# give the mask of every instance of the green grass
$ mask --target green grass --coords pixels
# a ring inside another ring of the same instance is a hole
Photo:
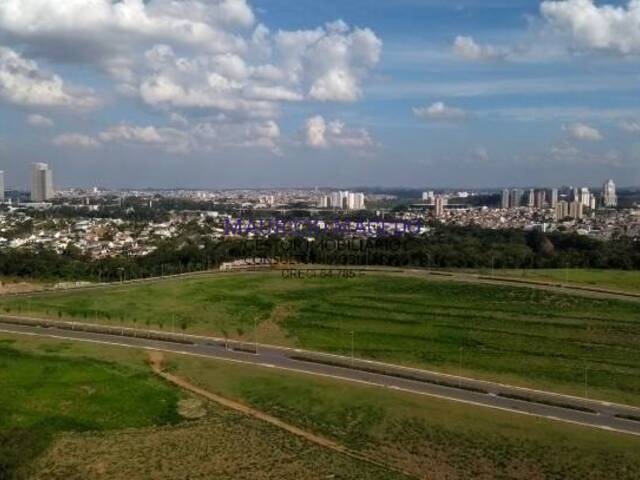
[[[640,302],[592,298],[533,289],[431,280],[406,276],[372,275],[356,279],[283,280],[277,273],[260,275],[212,276],[98,290],[1,299],[0,309],[15,314],[30,312],[37,315],[124,325],[253,339],[254,322],[258,323],[257,340],[349,355],[353,336],[355,354],[359,356],[580,395],[584,394],[585,368],[588,380],[588,396],[640,405]]]
[[[64,352],[69,347],[63,343],[43,343],[31,348],[19,348],[12,341],[2,340],[0,344],[0,479],[21,478],[27,474],[33,460],[46,448],[57,433],[71,431],[106,431],[130,427],[141,427],[174,423],[179,420],[176,411],[178,393],[145,370],[89,358],[64,356]]]
[[[611,289],[635,293],[640,293],[640,271],[605,270],[591,269],[542,269],[538,270],[534,269],[525,269],[521,270],[495,270],[494,274],[498,276],[506,276],[534,280],[553,282],[559,282],[606,289]]]
[[[600,480],[614,479],[619,480],[640,478],[640,438],[494,410],[479,408],[429,397],[407,394],[303,375],[178,356],[172,356],[173,371],[208,390],[230,398],[234,398],[303,428],[328,436],[352,448],[372,455],[396,466],[423,476],[428,471],[432,478]]]

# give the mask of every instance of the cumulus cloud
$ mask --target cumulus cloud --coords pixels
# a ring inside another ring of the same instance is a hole
[[[16,105],[32,107],[34,106],[51,107],[88,108],[96,107],[99,101],[89,92],[71,88],[65,84],[59,76],[43,71],[36,62],[22,57],[17,51],[4,47],[0,47],[0,100]]]
[[[547,0],[541,3],[541,12],[543,16],[554,28],[570,37],[575,43],[577,47],[602,51],[607,51],[625,55],[640,53],[640,0],[630,0],[624,7],[611,4],[596,5],[592,0],[573,0],[551,1]]]
[[[191,139],[185,131],[170,127],[158,128],[154,126],[148,126],[144,127],[124,124],[122,125],[114,126],[100,133],[99,137],[102,142],[106,144],[122,144],[131,146],[140,145],[159,147],[169,152],[176,153],[186,153],[192,150],[192,146]]]
[[[339,120],[334,120],[327,122],[324,117],[317,115],[306,120],[303,131],[304,142],[308,147],[320,149],[321,148],[340,147],[362,149],[374,147],[376,143],[369,132],[365,129],[352,129],[346,128],[344,123]]]
[[[32,126],[37,127],[54,127],[54,122],[49,118],[39,114],[30,114],[27,118],[27,123]]]
[[[498,48],[490,45],[484,45],[478,44],[471,36],[457,36],[453,44],[453,52],[460,57],[472,61],[494,61],[502,59],[505,57],[505,52],[500,51]]]
[[[576,124],[566,125],[562,128],[569,133],[573,138],[577,140],[588,141],[599,141],[604,138],[600,131],[595,128],[583,123],[574,123]]]
[[[190,126],[183,124],[182,128],[147,126],[142,126],[123,124],[110,127],[99,134],[100,140],[105,144],[114,144],[154,148],[168,152],[185,154],[194,151],[213,151],[220,148],[236,147],[251,148],[266,148],[274,152],[279,152],[280,128],[273,120],[263,121],[235,123],[208,121],[202,121]]]
[[[0,4],[0,30],[3,40],[33,59],[80,64],[105,74],[112,80],[115,92],[128,100],[136,100],[166,114],[174,128],[168,130],[154,127],[165,145],[179,145],[178,150],[187,151],[194,148],[196,125],[210,125],[200,131],[215,132],[217,144],[253,145],[261,144],[274,149],[277,123],[284,104],[295,102],[354,102],[362,97],[365,82],[380,60],[383,43],[371,29],[350,26],[342,19],[311,29],[273,31],[257,21],[255,13],[246,0],[2,0]],[[47,105],[92,103],[81,95],[72,94],[59,77],[38,75],[33,72],[11,82],[12,103],[39,105],[33,98],[37,97]],[[150,131],[124,131],[115,127],[106,132],[108,142],[154,144],[143,139]],[[20,93],[35,78],[49,82],[47,95]],[[9,97],[4,87],[0,76],[0,97]],[[259,133],[257,141],[243,138],[254,134]],[[37,64],[24,60],[35,70]],[[221,137],[226,134],[230,136],[226,143]]]
[[[629,133],[640,133],[640,121],[634,120],[623,120],[619,125],[622,130]]]
[[[465,111],[459,108],[447,106],[444,102],[436,102],[427,107],[414,107],[412,110],[414,115],[418,118],[428,121],[457,121],[466,119],[468,115]]]
[[[75,133],[71,133],[67,134],[63,134],[56,137],[53,140],[54,145],[64,147],[72,147],[88,149],[95,149],[101,146],[100,142],[92,137],[86,135]]]
[[[108,73],[117,83],[117,90],[127,96],[138,96],[147,104],[159,108],[204,109],[234,112],[255,117],[275,117],[281,102],[309,100],[348,102],[357,100],[362,94],[362,83],[380,59],[382,42],[370,29],[349,27],[342,19],[311,30],[281,31],[273,33],[264,25],[256,24],[254,12],[245,0],[186,0],[179,2],[168,0],[129,0],[121,2],[110,0],[6,0],[0,3],[0,28],[15,42],[36,55],[55,60],[60,59],[93,65]]]

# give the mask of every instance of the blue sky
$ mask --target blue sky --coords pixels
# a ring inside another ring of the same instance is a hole
[[[182,11],[168,6],[168,0],[128,0],[119,6],[110,0],[68,0],[65,10],[55,0],[7,0],[0,7],[0,161],[9,186],[26,187],[30,162],[45,161],[53,166],[58,186],[172,187],[403,186],[431,188],[598,184],[612,176],[622,185],[640,185],[640,98],[638,94],[640,41],[640,2],[594,2],[587,0],[528,1],[360,0],[341,1],[227,0],[184,0]]]

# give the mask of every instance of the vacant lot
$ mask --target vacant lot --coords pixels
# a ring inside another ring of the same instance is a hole
[[[586,269],[542,269],[538,270],[532,269],[526,269],[522,270],[495,270],[493,273],[500,276],[509,276],[526,279],[567,283],[607,289],[611,289],[636,293],[640,293],[640,272],[636,271],[608,270]]]
[[[0,341],[0,479],[20,478],[27,473],[32,462],[48,445],[58,432],[106,431],[130,427],[142,427],[172,423],[178,420],[176,410],[177,392],[147,372],[120,365],[87,358],[69,358],[57,354],[68,348],[64,343],[41,343],[42,348],[29,351],[12,347],[10,341]]]
[[[173,355],[168,359],[171,371],[215,393],[243,402],[305,429],[321,434],[397,468],[413,472],[416,477],[438,480],[491,479],[634,480],[640,477],[640,439],[551,421],[475,407],[430,398],[312,377],[189,357]],[[77,432],[86,428],[59,428],[73,431],[56,436],[48,451],[36,461],[34,479],[173,480],[177,478],[202,479],[314,480],[326,479],[399,480],[405,477],[384,469],[325,450],[259,421],[209,403],[205,419],[171,425],[111,430],[114,420],[125,426],[139,425],[142,418],[149,425],[157,421],[152,398],[141,408],[128,402],[98,402],[109,407],[97,417],[113,419],[90,427],[98,431]],[[142,362],[144,354],[130,349],[0,334],[16,342],[7,347],[23,356],[102,365],[137,377],[149,371]],[[31,406],[24,415],[30,416],[62,404],[56,400],[67,388],[76,391],[71,381],[51,383],[49,396],[40,396],[39,406]],[[62,406],[69,419],[86,420],[87,405],[80,394],[78,399]],[[30,430],[32,441],[47,432],[41,421]],[[155,380],[146,377],[143,386],[137,386],[129,375],[129,390],[147,390],[145,385]],[[133,391],[126,393],[111,379],[119,396],[139,395]],[[0,389],[0,406],[12,401],[3,394],[9,390]],[[10,394],[23,396],[29,387],[24,385]],[[11,404],[9,411],[23,412],[22,407]],[[162,384],[154,397],[165,398]],[[4,446],[13,445],[14,435]],[[29,442],[16,451],[23,453]]]
[[[589,396],[640,404],[640,302],[589,298],[534,289],[437,281],[403,276],[373,275],[355,279],[284,280],[276,274],[204,277],[88,291],[51,294],[0,300],[0,309],[10,313],[36,315],[218,335],[276,343],[350,355],[352,346],[357,356],[430,368],[455,373],[583,395]]]
[[[173,372],[215,393],[241,401],[296,425],[334,439],[351,448],[381,459],[421,478],[490,480],[495,479],[630,480],[640,478],[640,438],[622,435],[488,409],[482,409],[422,396],[405,394],[297,374],[284,373],[186,357],[172,356]]]
[[[267,424],[211,404],[205,404],[204,419],[191,422],[181,421],[176,412],[177,399],[182,394],[151,374],[144,362],[145,354],[134,350],[0,334],[0,479],[40,478],[45,479],[165,479],[188,478],[301,480],[329,478],[387,480],[402,480],[403,476],[316,446]]]

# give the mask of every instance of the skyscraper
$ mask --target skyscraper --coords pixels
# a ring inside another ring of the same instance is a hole
[[[616,186],[613,180],[609,179],[608,181],[604,183],[603,187],[602,198],[602,202],[603,206],[611,208],[616,207],[618,202],[617,199]]]
[[[0,202],[4,202],[5,200],[5,188],[4,171],[0,171]]]
[[[528,206],[530,207],[534,207],[535,205],[535,191],[534,189],[530,189],[528,195]]]
[[[502,191],[501,204],[501,208],[504,209],[509,209],[510,193],[509,189],[505,189]]]
[[[32,202],[44,202],[53,197],[53,183],[52,172],[46,163],[33,163],[32,179],[31,198]]]
[[[512,208],[518,208],[521,206],[522,192],[522,191],[518,189],[514,189],[511,191],[509,205]]]
[[[579,198],[578,200],[583,206],[588,207],[590,206],[590,194],[591,196],[589,189],[586,187],[582,187],[579,192]]]
[[[556,221],[561,221],[568,217],[569,215],[569,203],[565,201],[559,201],[555,206],[555,211]]]
[[[544,190],[539,190],[535,192],[535,197],[534,202],[535,208],[541,209],[544,208],[546,201],[546,191]]]
[[[551,207],[554,208],[557,206],[558,202],[558,190],[557,188],[553,188],[551,191]]]
[[[435,197],[434,201],[435,207],[435,214],[436,218],[441,218],[444,214],[445,208],[443,208],[447,205],[448,201],[447,198],[444,197],[440,195],[436,197]]]

